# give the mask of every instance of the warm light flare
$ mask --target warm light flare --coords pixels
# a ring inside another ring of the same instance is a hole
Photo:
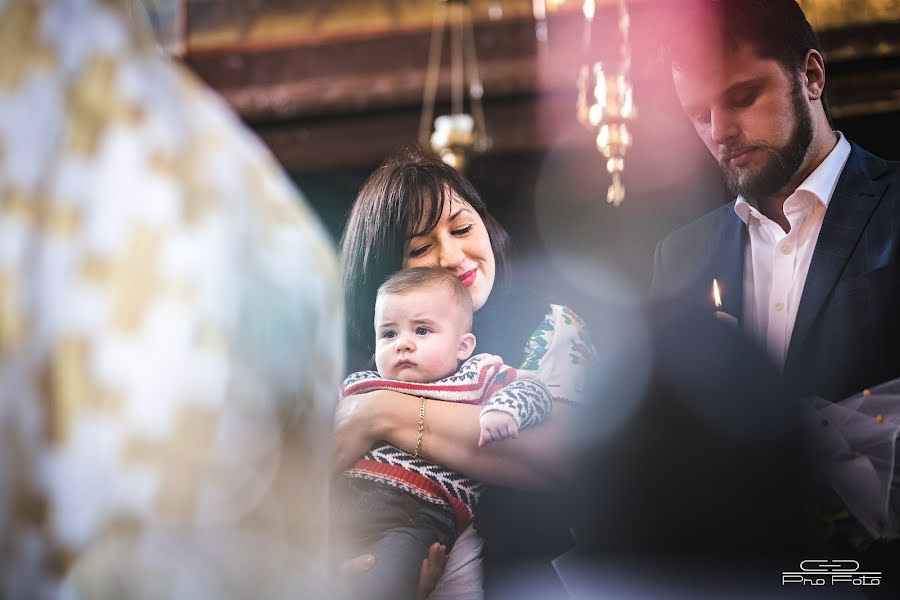
[[[721,297],[719,288],[716,278],[713,279],[712,290],[713,298],[716,309],[721,309],[722,305]]]
[[[594,0],[585,0],[582,9],[583,13],[585,17],[588,21],[593,21],[595,13],[595,4]]]

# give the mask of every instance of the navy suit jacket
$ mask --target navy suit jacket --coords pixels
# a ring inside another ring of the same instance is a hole
[[[887,380],[900,377],[900,183],[900,163],[887,162],[851,143],[851,152],[830,201],[814,251],[798,311],[783,371],[788,389],[798,396],[814,395],[835,401]],[[711,292],[712,278],[717,278],[723,295],[723,310],[742,320],[743,309],[744,249],[749,240],[746,226],[735,213],[733,201],[667,236],[656,248],[652,294],[663,302],[684,303],[691,307],[713,310]]]

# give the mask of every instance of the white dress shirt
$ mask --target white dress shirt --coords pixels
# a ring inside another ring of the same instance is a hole
[[[791,226],[788,233],[740,196],[736,200],[735,211],[748,228],[749,242],[745,250],[744,293],[744,329],[766,347],[777,364],[783,367],[809,267],[829,202],[851,150],[850,143],[837,131],[838,142],[825,159],[784,202],[784,213]]]

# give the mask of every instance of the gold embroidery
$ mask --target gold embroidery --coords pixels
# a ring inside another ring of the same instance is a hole
[[[138,226],[132,232],[127,250],[111,259],[100,258],[95,256],[86,258],[81,267],[81,275],[87,280],[107,287],[112,295],[112,325],[114,329],[127,332],[136,332],[147,309],[160,295],[163,284],[158,265],[161,241],[161,233],[146,226]]]
[[[56,55],[52,47],[45,44],[40,40],[39,25],[41,8],[38,3],[13,1],[6,4],[5,10],[0,15],[0,90],[10,91],[19,86],[27,73],[40,68],[50,69],[56,66]]]
[[[137,125],[144,119],[141,107],[122,96],[118,87],[118,66],[114,57],[98,55],[89,59],[82,76],[67,90],[66,105],[69,135],[66,148],[75,155],[90,156],[94,154],[107,127],[113,123],[122,123],[130,125]]]
[[[35,204],[32,196],[19,189],[12,187],[6,187],[0,196],[0,210],[4,217],[14,217],[27,222],[33,221]]]
[[[55,399],[49,415],[49,436],[52,441],[61,445],[66,441],[77,417],[91,412],[106,413],[118,412],[123,404],[121,394],[103,388],[94,378],[90,362],[90,342],[85,339],[69,337],[59,341],[53,351],[49,369],[44,372],[40,382],[44,397]]]
[[[75,206],[45,203],[42,203],[41,220],[43,227],[47,233],[61,237],[72,237],[76,232],[80,231],[82,222],[80,209]]]
[[[161,479],[156,501],[157,512],[170,517],[190,520],[196,508],[195,504],[199,489],[206,479],[213,477],[221,470],[222,465],[217,461],[214,447],[217,429],[218,415],[216,411],[195,406],[183,406],[178,413],[171,435],[160,440],[132,439],[125,444],[124,453],[126,460],[150,464]]]
[[[0,272],[0,357],[19,345],[25,338],[25,330],[24,317],[19,310],[18,281],[14,274]]]
[[[185,220],[189,225],[197,225],[210,215],[215,214],[221,210],[221,191],[216,187],[216,181],[209,175],[214,169],[211,158],[216,156],[219,151],[217,143],[221,140],[202,132],[198,132],[189,147],[184,154],[183,160],[177,163],[176,170],[178,178],[183,184],[183,212]]]

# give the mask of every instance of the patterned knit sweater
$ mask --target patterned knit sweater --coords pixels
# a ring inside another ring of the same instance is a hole
[[[546,387],[535,379],[534,373],[505,366],[499,355],[479,354],[467,360],[457,372],[450,376],[432,383],[411,383],[381,378],[378,373],[371,371],[354,373],[347,377],[342,388],[342,397],[377,390],[390,390],[434,400],[484,405],[482,411],[499,410],[514,416],[520,430],[540,423],[549,416],[551,409],[551,396]],[[350,469],[344,473],[349,477],[368,479],[404,490],[426,501],[445,506],[453,512],[459,529],[464,528],[473,517],[482,487],[480,483],[454,471],[419,458],[389,444],[380,444],[372,449]]]

